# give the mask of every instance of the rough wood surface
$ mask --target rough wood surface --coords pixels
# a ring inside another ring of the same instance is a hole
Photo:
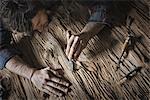
[[[88,12],[81,5],[74,3],[76,4],[69,5],[68,9],[70,9],[74,15],[68,15],[67,10],[61,6],[58,11],[58,12],[49,25],[48,29],[46,28],[45,32],[41,33],[42,34],[37,33],[31,38],[26,37],[18,42],[18,37],[14,36],[17,44],[16,45],[23,54],[21,55],[24,60],[30,64],[36,66],[49,66],[53,65],[53,69],[61,68],[65,71],[65,76],[72,84],[71,88],[72,90],[67,96],[63,97],[54,97],[53,95],[47,96],[43,93],[36,89],[28,80],[14,74],[6,70],[3,70],[2,73],[10,77],[11,89],[7,99],[12,100],[56,100],[54,99],[63,100],[125,100],[150,100],[150,37],[150,21],[148,5],[149,4],[148,0],[145,0],[134,3],[131,2],[128,6],[131,6],[131,10],[128,14],[135,19],[131,27],[136,36],[140,36],[143,38],[135,44],[134,49],[129,51],[129,55],[125,59],[118,70],[116,70],[118,60],[121,55],[122,50],[122,46],[125,41],[127,37],[127,28],[124,24],[117,26],[111,29],[105,28],[102,33],[100,33],[90,40],[88,45],[81,54],[80,59],[84,66],[82,66],[78,71],[72,72],[68,69],[69,63],[64,53],[66,43],[66,39],[65,34],[66,29],[73,31],[75,33],[80,31],[85,25],[88,13],[84,14],[81,12]],[[91,66],[95,67],[98,71],[91,72],[86,69],[87,66]],[[136,73],[135,69],[140,67],[142,69]],[[126,77],[129,73],[134,76],[130,78]]]

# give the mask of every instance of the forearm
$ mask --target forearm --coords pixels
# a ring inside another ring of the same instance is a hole
[[[21,58],[19,56],[15,56],[9,60],[6,64],[6,68],[12,72],[19,75],[28,79],[30,79],[32,75],[35,70],[35,69],[30,67],[30,66],[23,62]]]
[[[97,34],[105,25],[110,26],[111,26],[111,14],[112,4],[113,6],[112,0],[109,1],[105,0],[107,1],[103,0],[105,1],[96,1],[94,5],[91,7],[89,7],[90,12],[91,10],[91,15],[89,19],[89,21],[84,28],[81,33],[83,32],[83,33],[85,32],[90,33],[92,34],[88,34],[92,36]]]

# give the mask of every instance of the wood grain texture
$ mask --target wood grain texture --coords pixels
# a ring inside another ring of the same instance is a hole
[[[14,36],[17,44],[16,45],[22,53],[21,57],[28,63],[34,66],[40,67],[41,66],[51,66],[55,69],[63,69],[65,74],[64,75],[72,84],[71,88],[72,90],[69,94],[64,97],[55,97],[51,95],[47,97],[43,92],[41,92],[34,87],[31,82],[6,70],[1,71],[4,74],[8,74],[10,78],[11,85],[11,89],[10,94],[8,97],[9,100],[72,100],[133,100],[150,100],[150,37],[150,21],[148,5],[149,4],[148,0],[136,2],[131,2],[127,5],[132,8],[128,14],[135,19],[131,27],[136,36],[140,36],[142,37],[141,41],[137,42],[135,46],[134,45],[134,50],[130,50],[129,55],[125,59],[118,70],[116,71],[118,60],[121,55],[122,50],[122,46],[124,42],[127,37],[127,28],[125,24],[118,25],[111,29],[107,27],[100,33],[90,40],[87,46],[79,57],[84,66],[82,66],[78,71],[72,72],[68,69],[69,63],[64,53],[65,49],[66,41],[65,31],[70,30],[76,34],[76,33],[80,32],[86,23],[88,13],[83,15],[83,12],[87,12],[87,9],[85,9],[80,5],[76,3],[71,4],[66,8],[71,12],[70,16],[66,11],[63,6],[60,6],[58,12],[43,33],[37,33],[31,38],[27,37],[18,42],[16,37]],[[127,80],[125,76],[138,67],[142,67],[142,69],[138,72],[130,79]],[[86,66],[92,66],[97,68],[97,71],[93,72],[86,70]]]

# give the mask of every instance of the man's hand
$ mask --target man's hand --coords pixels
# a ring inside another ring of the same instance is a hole
[[[65,95],[68,91],[69,87],[69,83],[62,79],[59,74],[55,71],[51,69],[49,67],[47,68],[43,68],[45,69],[38,70],[34,72],[32,78],[31,76],[31,80],[36,87],[40,90],[48,94],[52,93],[58,96],[62,96]]]
[[[73,59],[76,60],[77,60],[77,59],[82,51],[87,45],[88,41],[98,33],[105,25],[102,24],[98,22],[90,22],[86,24],[86,25],[80,33],[79,35],[73,35],[72,36],[71,31],[67,31],[66,35],[67,39],[67,43],[66,54],[69,60]]]
[[[53,70],[48,67],[49,68],[46,68],[38,70],[26,64],[20,57],[16,55],[17,56],[12,57],[6,64],[6,68],[12,72],[13,72],[30,80],[31,80],[34,85],[40,90],[49,94],[52,93],[56,94],[54,95],[62,96],[66,93],[68,92],[69,86],[70,84],[66,81],[62,79],[60,74],[61,74],[63,73],[58,73],[58,71]]]
[[[88,40],[91,38],[85,35],[87,34],[83,33],[80,35],[71,35],[71,31],[67,31],[66,36],[67,34],[67,43],[66,54],[69,60],[74,59],[76,60],[82,51],[86,46],[88,42]]]

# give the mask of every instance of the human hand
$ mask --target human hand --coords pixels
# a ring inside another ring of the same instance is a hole
[[[32,83],[40,90],[48,94],[52,93],[58,96],[62,96],[66,94],[68,92],[69,88],[69,83],[61,78],[61,77],[57,71],[53,70],[48,67],[49,68],[40,69],[42,70],[37,70],[34,72],[32,77],[31,78]]]
[[[90,38],[90,36],[85,33],[81,33],[80,35],[71,35],[71,31],[67,31],[66,36],[67,34],[66,38],[67,36],[67,43],[66,54],[69,60],[73,59],[76,60],[77,60],[77,59],[82,51],[87,45],[88,41]]]
[[[73,59],[76,60],[77,60],[77,59],[82,51],[87,45],[88,41],[104,28],[105,25],[99,22],[88,22],[79,34],[80,35],[71,35],[71,31],[67,31],[66,36],[67,34],[66,38],[67,36],[67,43],[66,54],[69,60]]]

